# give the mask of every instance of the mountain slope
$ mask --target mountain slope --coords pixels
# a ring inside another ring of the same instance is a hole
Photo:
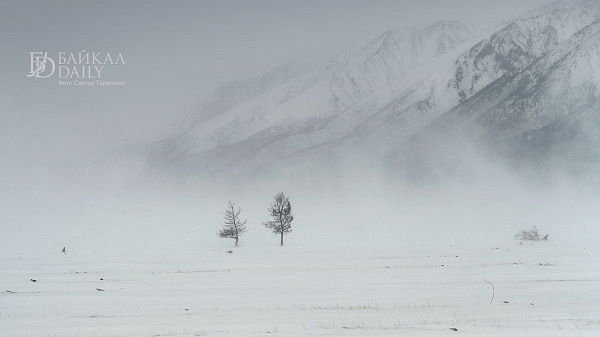
[[[164,141],[154,161],[178,161],[177,165],[186,166],[195,171],[212,170],[219,171],[240,156],[256,155],[256,151],[265,152],[265,147],[276,146],[272,155],[286,155],[322,144],[339,140],[368,117],[373,110],[383,107],[400,92],[407,91],[421,80],[415,68],[422,68],[451,52],[456,52],[456,47],[472,38],[473,34],[468,27],[458,22],[443,22],[430,26],[397,31],[388,31],[365,47],[352,51],[333,60],[324,67],[299,75],[286,83],[262,94],[243,101],[190,128],[178,137]],[[400,45],[414,45],[407,53]]]
[[[431,126],[448,120],[451,115],[473,115],[481,129],[490,134],[490,139],[527,137],[526,132],[548,126],[560,116],[565,120],[576,120],[580,114],[594,115],[597,86],[593,86],[596,70],[586,73],[586,69],[594,68],[594,52],[598,49],[588,31],[577,32],[600,17],[600,2],[593,0],[556,2],[511,21],[491,33],[479,32],[459,22],[442,22],[429,26],[386,32],[366,45],[355,49],[332,60],[324,66],[298,73],[284,72],[283,76],[250,82],[251,89],[230,95],[228,90],[220,90],[207,106],[217,106],[190,124],[179,136],[163,141],[152,154],[154,164],[188,174],[215,174],[266,171],[297,164],[300,157],[303,165],[319,170],[354,154],[368,153],[373,164],[395,155],[419,134],[424,134]],[[560,131],[553,140],[560,143]]]
[[[565,165],[575,170],[588,165],[596,165],[600,158],[600,19],[577,33],[519,73],[507,74],[442,116],[428,127],[424,128],[392,156],[390,167],[423,167],[435,162],[439,165],[447,158],[439,158],[440,152],[435,150],[450,139],[459,138],[463,135],[471,135],[473,140],[486,144],[486,148],[495,150],[518,165],[531,164],[540,165]],[[456,155],[463,150],[455,146],[451,151]],[[407,159],[414,162],[408,166]]]

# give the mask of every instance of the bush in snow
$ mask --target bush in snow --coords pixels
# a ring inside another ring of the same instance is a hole
[[[539,240],[547,241],[548,239],[548,234],[547,234],[543,236],[539,233],[536,227],[535,226],[530,230],[525,230],[521,231],[515,235],[515,239],[520,240],[541,241]]]

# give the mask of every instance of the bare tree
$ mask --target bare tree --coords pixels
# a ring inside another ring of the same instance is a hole
[[[219,232],[219,236],[222,238],[231,238],[235,239],[235,245],[237,248],[239,241],[239,236],[246,231],[246,227],[245,227],[247,220],[240,220],[241,207],[236,209],[235,204],[228,200],[228,205],[224,215],[224,224],[223,228]]]
[[[280,245],[283,246],[284,242],[284,234],[288,233],[292,231],[291,224],[294,218],[291,212],[291,204],[288,197],[283,193],[278,193],[274,198],[274,200],[268,210],[273,220],[265,222],[264,223],[265,226],[273,231],[273,233],[280,235]]]

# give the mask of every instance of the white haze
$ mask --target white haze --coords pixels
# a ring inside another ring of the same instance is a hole
[[[464,247],[491,247],[511,242],[514,234],[519,230],[537,226],[543,233],[549,233],[552,241],[569,246],[598,244],[600,212],[597,206],[600,201],[597,185],[587,184],[588,180],[557,173],[533,181],[529,175],[515,172],[488,156],[463,157],[465,171],[423,184],[399,179],[393,181],[383,176],[378,168],[367,165],[343,166],[342,171],[320,177],[306,176],[300,169],[291,173],[283,171],[279,177],[238,183],[239,178],[231,177],[232,184],[220,180],[184,179],[164,176],[145,168],[144,164],[127,157],[111,157],[111,162],[92,160],[84,164],[38,169],[23,169],[11,176],[3,174],[1,199],[2,211],[1,256],[42,256],[66,246],[73,251],[98,254],[168,254],[177,250],[231,247],[232,241],[217,238],[226,201],[231,200],[243,208],[243,216],[248,219],[248,231],[241,239],[241,247],[268,247],[277,245],[277,238],[260,224],[269,219],[266,210],[274,194],[282,190],[290,196],[295,217],[294,230],[286,239],[288,245],[310,247],[427,247],[457,245]]]

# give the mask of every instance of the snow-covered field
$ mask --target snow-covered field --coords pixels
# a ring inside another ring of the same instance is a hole
[[[113,256],[97,253],[59,252],[43,259],[3,257],[0,261],[0,337],[172,336],[440,336],[598,336],[600,332],[600,248],[564,248],[550,241],[520,245],[516,242],[503,246],[472,249],[452,247],[436,248],[316,249],[312,247],[241,247],[230,254],[224,249],[210,249],[159,251],[148,248],[152,255],[121,254]],[[491,304],[492,288],[484,279],[494,284],[495,296]]]

